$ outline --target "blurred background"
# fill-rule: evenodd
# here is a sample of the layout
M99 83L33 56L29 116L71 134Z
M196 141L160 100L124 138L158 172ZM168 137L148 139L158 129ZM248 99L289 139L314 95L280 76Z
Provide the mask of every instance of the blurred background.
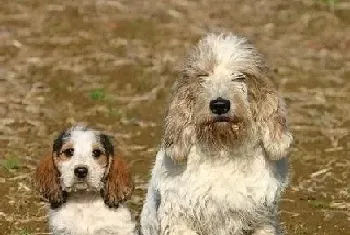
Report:
M226 0L162 0L1 0L0 7L0 220L0 235L24 235L47 234L46 203L42 202L32 187L32 174L40 157L49 152L53 138L62 130L77 122L83 122L114 136L119 152L124 156L132 168L137 187L131 205L135 214L139 214L154 156L159 143L163 119L170 89L176 77L175 69L187 49L208 31L223 29L248 37L267 57L273 72L273 78L288 105L290 126L295 136L295 142L290 155L291 171L291 183L281 202L281 221L290 235L350 235L350 26L350 1L333 0Z

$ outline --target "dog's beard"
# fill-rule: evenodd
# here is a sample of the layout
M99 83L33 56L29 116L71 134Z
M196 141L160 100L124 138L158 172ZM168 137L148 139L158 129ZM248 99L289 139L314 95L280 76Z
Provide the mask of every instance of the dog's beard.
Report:
M242 118L234 116L210 116L197 122L196 128L196 132L197 140L201 148L206 152L217 153L221 151L226 151L231 152L239 149L243 146L244 142L249 135L249 131L250 127L248 121Z

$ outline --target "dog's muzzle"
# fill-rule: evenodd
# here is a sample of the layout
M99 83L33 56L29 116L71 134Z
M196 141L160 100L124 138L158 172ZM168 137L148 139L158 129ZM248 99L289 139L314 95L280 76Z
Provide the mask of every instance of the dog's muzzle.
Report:
M220 115L228 113L230 109L230 101L222 98L221 97L217 97L219 98L210 101L209 107L212 113L215 114Z

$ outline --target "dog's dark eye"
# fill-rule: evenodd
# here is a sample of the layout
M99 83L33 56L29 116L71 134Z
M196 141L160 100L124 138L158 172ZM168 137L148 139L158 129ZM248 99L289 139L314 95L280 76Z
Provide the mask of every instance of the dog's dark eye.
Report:
M242 73L233 73L232 76L233 76L232 81L234 81L243 82L246 78L246 76Z
M93 152L93 157L96 158L100 157L102 155L102 151L99 149L94 149Z
M209 73L200 73L196 75L198 76L196 77L201 78L208 77L209 75Z
M62 153L67 157L72 157L74 154L74 149L73 148L69 148L62 151Z

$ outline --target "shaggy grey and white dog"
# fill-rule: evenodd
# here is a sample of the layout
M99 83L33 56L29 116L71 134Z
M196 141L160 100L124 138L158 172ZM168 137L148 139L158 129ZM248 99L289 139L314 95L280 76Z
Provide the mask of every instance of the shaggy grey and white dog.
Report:
M268 77L265 61L258 51L244 38L229 34L210 34L199 41L198 45L191 51L177 81L174 95L171 100L165 121L165 129L161 147L157 154L148 191L141 215L141 228L144 235L168 234L173 235L213 235L239 235L243 234L264 235L282 234L278 226L277 213L277 205L281 193L287 184L287 153L292 141L292 136L287 127L285 105Z

